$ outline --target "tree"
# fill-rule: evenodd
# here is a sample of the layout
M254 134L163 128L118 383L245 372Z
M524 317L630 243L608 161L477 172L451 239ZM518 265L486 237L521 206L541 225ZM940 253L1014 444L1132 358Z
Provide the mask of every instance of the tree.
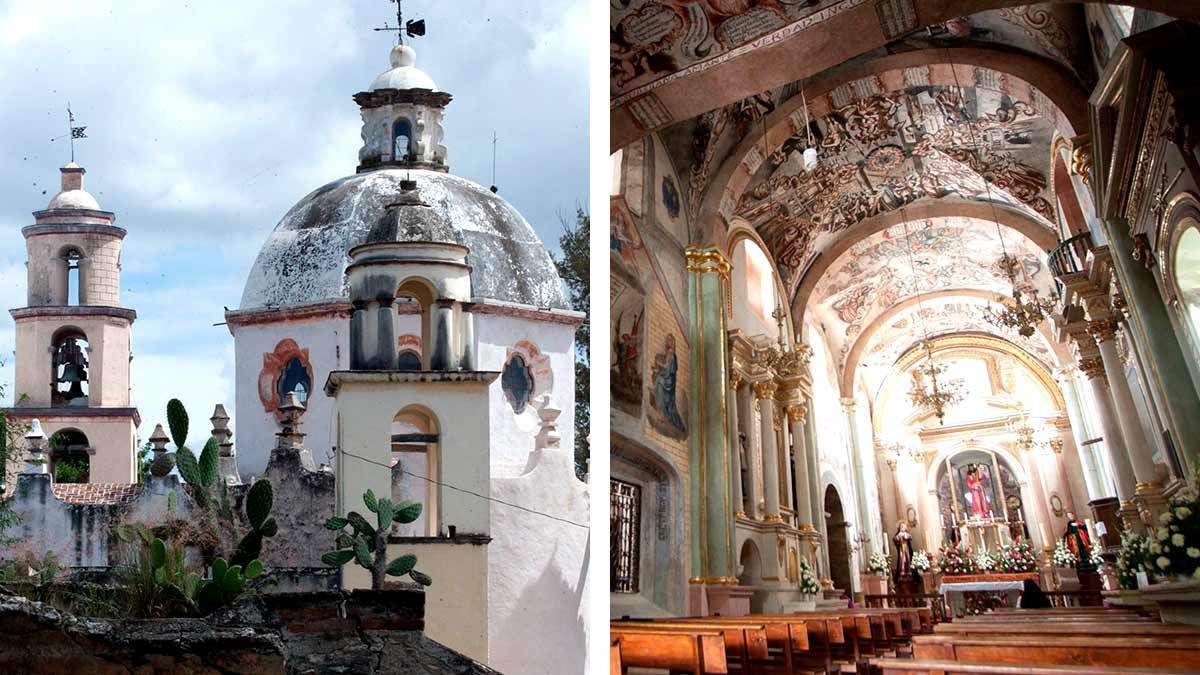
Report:
M4 485L4 490L11 490L8 480L9 468L10 463L15 465L22 461L19 442L22 436L23 428L8 421L5 409L0 406L0 484ZM6 535L7 530L20 523L20 517L10 508L10 501L4 491L0 491L0 545L8 545L18 541ZM0 402L6 397L6 386L0 382ZM0 359L0 366L5 365Z
M584 314L586 318L577 330L575 338L576 359L575 370L575 459L577 476L582 480L587 473L587 466L590 453L588 438L590 425L590 216L579 206L573 223L560 215L564 231L559 240L563 255L561 259L555 257L555 264L568 289L572 308Z

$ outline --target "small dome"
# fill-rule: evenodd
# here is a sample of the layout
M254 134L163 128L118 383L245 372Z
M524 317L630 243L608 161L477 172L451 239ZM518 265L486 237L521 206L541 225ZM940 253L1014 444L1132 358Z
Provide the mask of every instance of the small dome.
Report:
M81 189L76 190L69 190L60 192L52 199L47 208L48 210L61 209L71 209L102 210L95 198L89 193Z
M392 68L378 76L370 86L371 91L390 89L402 90L421 89L436 91L437 86L430 76L415 66L416 57L415 50L405 45L397 45L391 52L390 57Z
M339 179L308 194L286 214L264 244L245 284L240 310L298 307L349 298L345 277L349 251L360 244L383 240L453 243L468 247L473 296L543 308L570 309L556 266L535 231L514 207L487 189L460 177L431 170L381 169Z

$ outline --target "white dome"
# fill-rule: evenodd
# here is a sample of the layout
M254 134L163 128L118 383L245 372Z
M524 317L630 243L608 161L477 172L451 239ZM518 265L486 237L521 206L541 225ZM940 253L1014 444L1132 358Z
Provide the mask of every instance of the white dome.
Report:
M390 89L402 90L421 89L436 91L437 86L430 76L421 70L415 67L416 54L412 48L405 45L397 45L391 52L390 56L392 68L378 76L370 86L371 91Z
M66 190L59 193L52 199L47 208L48 210L59 209L74 209L101 210L100 206L94 197L86 191L81 189Z

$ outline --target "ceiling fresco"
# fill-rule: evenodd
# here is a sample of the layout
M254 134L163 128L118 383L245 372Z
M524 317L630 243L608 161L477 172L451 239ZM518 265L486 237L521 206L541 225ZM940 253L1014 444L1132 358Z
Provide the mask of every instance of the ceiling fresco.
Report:
M926 334L931 338L954 333L986 333L1008 340L1039 360L1051 369L1057 361L1045 337L1040 333L1030 337L1021 336L1014 331L998 330L983 318L983 308L994 304L982 298L957 296L932 299L898 313L887 324L876 329L870 336L866 347L859 358L859 368L885 372L893 366L901 355L925 338Z
M819 21L821 12L835 5L862 4L838 0L610 0L610 70L612 93L616 95L654 81L700 62L719 57L766 34L788 25L811 18Z
M998 264L1004 250L1021 261L1024 272L1019 282L1032 284L1045 298L1053 292L1053 281L1044 263L1045 254L1021 234L1003 227L1003 248L995 224L988 221L959 217L948 217L908 223L908 240L904 224L897 225L859 241L836 259L815 287L806 314L823 327L835 362L843 368L849 351L864 328L897 303L924 293L947 289L974 289L1009 294L1013 289ZM912 265L909 258L911 241Z
M802 120L790 139L763 160L734 212L757 227L771 249L789 286L794 288L815 257L830 246L844 230L868 218L900 208L919 199L954 197L1014 206L1050 227L1054 217L1048 180L1055 116L1052 104L1023 87L1026 98L1015 97L1008 77L979 67L963 87L927 85L929 67L905 69L903 91L883 91L879 77L856 80L828 94L830 114L812 122L813 143L820 149L820 164L814 172L804 172L800 157L808 142Z

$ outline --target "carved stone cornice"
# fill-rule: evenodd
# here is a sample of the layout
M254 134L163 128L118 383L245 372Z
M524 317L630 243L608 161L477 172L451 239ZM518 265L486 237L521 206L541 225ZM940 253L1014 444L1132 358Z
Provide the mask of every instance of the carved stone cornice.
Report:
M774 399L775 394L778 389L777 383L773 380L759 380L752 384L756 399L760 400Z

